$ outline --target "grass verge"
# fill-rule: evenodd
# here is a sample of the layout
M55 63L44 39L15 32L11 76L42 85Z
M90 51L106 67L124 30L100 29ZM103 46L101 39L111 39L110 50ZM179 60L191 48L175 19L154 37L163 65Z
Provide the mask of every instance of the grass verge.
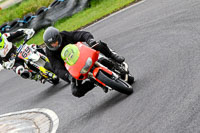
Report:
M17 18L24 18L22 17L29 13L33 13L34 14L39 8L43 6L47 7L55 0L22 0L24 1L20 3L12 6L6 9L2 10L0 10L0 25L1 25L6 22L9 22L16 19Z
M138 0L91 0L90 3L90 7L76 14L71 17L65 18L58 21L54 24L54 28L55 27L62 31L63 30L71 31L79 29L96 21L110 14L127 6L134 3L140 1ZM44 31L44 29L43 29L35 35L28 43L42 44L43 42L42 38Z

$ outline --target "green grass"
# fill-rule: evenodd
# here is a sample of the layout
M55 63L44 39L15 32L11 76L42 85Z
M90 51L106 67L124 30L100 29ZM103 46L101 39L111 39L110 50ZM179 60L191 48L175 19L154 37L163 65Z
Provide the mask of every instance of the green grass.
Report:
M79 29L84 26L89 24L103 17L124 7L137 0L91 0L90 3L91 6L88 8L76 14L71 17L65 18L58 21L54 24L55 27L62 31L63 30L71 31ZM42 37L44 32L44 29L43 29L35 35L28 43L32 43L39 44L39 45L43 43Z
M134 2L139 0L90 0L90 7L89 7L82 11L76 14L71 17L64 18L58 21L53 25L60 30L64 30L71 31L79 29L96 21L97 20L102 18ZM51 3L55 0L22 0L24 1L20 4L15 5L7 9L3 10L0 11L0 25L6 22L14 20L17 18L21 18L28 13L35 13L40 7L44 6L48 7L50 3ZM33 43L38 45L43 44L42 35L43 37L44 29L42 29L36 34L35 34L33 38L28 42L29 44ZM17 44L18 46L22 41Z
M56 23L55 26L56 27L59 29L65 29L71 31L75 29L77 29L90 23L93 22L98 19L102 18L102 17L107 15L117 10L118 10L126 5L127 5L134 1L135 0L92 0L91 3L91 8L89 8L77 14L70 18L61 20Z
M6 22L9 22L16 19L17 18L23 18L23 16L29 13L33 13L34 14L39 8L43 6L47 7L55 0L22 0L24 1L20 3L6 9L2 10L0 10L0 25L1 25Z

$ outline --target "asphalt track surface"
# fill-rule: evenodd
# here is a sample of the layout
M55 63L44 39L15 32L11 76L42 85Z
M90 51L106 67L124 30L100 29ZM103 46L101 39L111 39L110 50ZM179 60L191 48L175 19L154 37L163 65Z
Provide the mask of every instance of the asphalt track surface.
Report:
M96 39L100 39L108 43L110 47L116 50L125 57L130 67L130 71L135 75L136 82L133 86L135 93L129 96L124 95L114 91L106 94L99 88L96 88L82 98L77 98L72 96L70 87L63 81L54 87L47 83L43 85L34 81L24 80L19 77L11 71L0 71L0 114L16 111L34 108L47 108L52 110L57 114L60 119L60 124L58 128L58 133L190 133L200 133L200 127L199 125L200 121L200 51L200 0L194 0L185 1L181 0L146 0L146 1L117 14L85 29L93 33Z

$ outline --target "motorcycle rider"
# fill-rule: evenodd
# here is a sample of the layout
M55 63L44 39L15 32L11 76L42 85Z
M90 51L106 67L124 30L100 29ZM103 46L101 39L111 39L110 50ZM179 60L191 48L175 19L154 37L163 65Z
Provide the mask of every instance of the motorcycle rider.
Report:
M14 54L16 52L17 48L12 42L17 38L24 35L27 35L27 39L29 39L34 35L35 31L32 29L20 29L16 31L16 32L0 34L0 63L3 67L5 69L13 69L14 71L15 72L23 78L27 79L28 78L36 80L38 80L38 75L34 75L24 67L24 61L17 57L15 59ZM35 48L38 46L34 45L31 45L31 47Z
M79 97L83 96L89 91L94 88L94 83L91 82L93 81L86 81L76 80L70 76L69 72L65 69L64 62L61 57L61 52L64 47L69 44L74 44L78 42L86 42L89 46L94 48L94 49L99 51L108 57L119 63L120 63L124 62L125 58L111 51L108 47L106 43L100 41L97 46L96 40L95 42L93 35L91 33L84 31L74 31L70 32L66 31L59 32L59 30L54 27L48 27L45 31L43 35L43 39L47 47L46 52L46 54L49 60L56 75L65 81L69 83L72 81L72 94L77 97Z

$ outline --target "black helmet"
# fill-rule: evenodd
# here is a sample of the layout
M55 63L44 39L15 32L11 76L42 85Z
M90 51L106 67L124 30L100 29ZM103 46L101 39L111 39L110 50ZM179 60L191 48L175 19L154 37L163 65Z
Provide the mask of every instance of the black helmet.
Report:
M53 27L48 27L45 31L43 35L43 39L48 49L52 51L56 51L61 45L62 41L62 38L60 34L59 30ZM57 41L58 41L58 45L55 47L52 46L52 44L56 42Z

